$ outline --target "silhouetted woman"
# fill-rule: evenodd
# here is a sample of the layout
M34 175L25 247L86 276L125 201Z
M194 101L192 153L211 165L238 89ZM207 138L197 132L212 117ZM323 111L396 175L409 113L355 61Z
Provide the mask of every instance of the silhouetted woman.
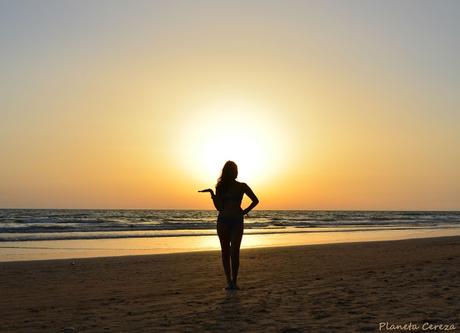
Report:
M237 165L232 161L227 161L222 169L222 173L216 185L216 194L210 189L203 190L198 192L210 192L215 208L219 211L217 221L217 231L221 245L222 255L222 261L227 281L227 285L226 289L238 289L237 282L240 248L244 227L244 215L248 214L259 202L259 200L247 184L236 181L238 173ZM242 200L244 193L253 201L244 211L241 207Z

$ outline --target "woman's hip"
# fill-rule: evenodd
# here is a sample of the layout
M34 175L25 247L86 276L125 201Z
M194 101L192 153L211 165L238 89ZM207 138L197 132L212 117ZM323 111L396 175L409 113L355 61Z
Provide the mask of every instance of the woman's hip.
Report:
M228 233L239 232L239 233L243 232L244 226L244 218L242 217L225 217L219 216L217 220L217 230L219 234L224 234Z
M217 219L217 223L228 224L226 225L243 224L244 222L244 217L243 215L235 216L227 216L219 215Z

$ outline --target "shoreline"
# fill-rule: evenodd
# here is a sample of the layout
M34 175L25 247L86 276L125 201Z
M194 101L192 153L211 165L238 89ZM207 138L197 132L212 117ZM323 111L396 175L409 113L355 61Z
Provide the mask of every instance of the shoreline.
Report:
M307 244L287 245L241 248L241 252L256 250L264 251L265 250L274 250L278 249L282 250L289 249L300 249L308 247L324 247L338 245L353 245L374 244L392 242L400 242L424 240L429 241L440 241L459 240L460 242L460 235L452 235L450 236L422 237L416 238L392 239L380 240L358 241L343 242L325 243ZM176 256L202 254L204 255L212 253L213 254L217 253L220 255L221 250L220 249L215 249L199 250L183 252L165 252L159 253L139 254L125 255L103 256L88 257L68 258L46 259L29 260L9 261L0 261L0 269L3 264L23 264L43 262L47 262L51 263L56 262L69 262L73 263L77 261L86 260L95 260L131 258L140 258L154 256Z
M106 231L73 232L63 233L56 232L52 233L35 233L24 234L9 232L5 233L1 233L0 243L35 241L51 241L80 240L93 240L114 239L137 238L177 237L204 236L211 236L216 234L215 229L190 229L168 230L138 230L134 233L120 230ZM304 233L350 232L363 231L369 231L404 230L408 231L412 230L441 229L456 229L460 228L459 224L446 224L435 226L401 226L391 225L381 226L349 225L337 227L338 226L324 227L282 227L260 228L245 228L245 235L251 235L289 234ZM16 238L27 237L21 239ZM41 237L49 237L47 238L39 238Z
M230 292L223 290L224 280L219 251L64 260L8 262L0 263L0 286L4 302L0 302L0 330L36 332L47 331L96 332L106 331L127 332L146 332L150 331L183 332L249 331L254 332L350 332L378 332L380 323L400 324L429 322L435 324L454 325L459 331L460 305L460 282L460 236L401 240L327 244L242 249L239 283L241 290Z
M68 259L97 258L183 253L190 253L208 251L220 251L219 239L216 234L212 236L190 236L168 237L134 238L98 239L84 240L48 240L9 242L0 242L0 262L33 261ZM256 234L244 233L241 249L262 248L327 244L354 243L448 237L460 236L460 228L416 228L418 229L379 230L327 232Z

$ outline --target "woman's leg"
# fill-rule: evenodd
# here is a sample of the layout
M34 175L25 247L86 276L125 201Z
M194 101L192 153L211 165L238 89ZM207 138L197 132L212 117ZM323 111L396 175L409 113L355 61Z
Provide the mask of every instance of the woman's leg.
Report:
M240 247L243 234L244 227L243 223L238 223L233 225L231 231L230 239L231 247L232 274L232 280L235 287L237 286L237 280L239 267L239 263Z
M228 285L231 283L230 262L230 230L229 226L224 223L218 222L217 225L217 231L219 238L221 246L222 261Z

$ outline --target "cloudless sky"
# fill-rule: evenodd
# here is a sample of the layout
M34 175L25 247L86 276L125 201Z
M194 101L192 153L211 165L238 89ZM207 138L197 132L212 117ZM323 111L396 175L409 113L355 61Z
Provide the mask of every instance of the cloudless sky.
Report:
M240 165L240 180L249 183L261 199L260 209L379 209L460 210L460 1L61 1L0 1L0 207L57 208L211 208L211 202L195 190L213 186L228 155Z

